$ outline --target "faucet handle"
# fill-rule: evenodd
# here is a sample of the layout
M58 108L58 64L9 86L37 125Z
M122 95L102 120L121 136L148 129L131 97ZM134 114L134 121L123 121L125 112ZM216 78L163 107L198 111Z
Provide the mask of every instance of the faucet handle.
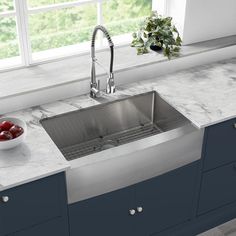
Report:
M99 79L97 83L94 83L96 84L91 83L90 96L93 98L99 97L100 95L100 81Z
M116 91L115 86L114 77L113 73L110 73L109 77L107 81L107 85L106 92L107 94L111 94L115 93L115 89Z

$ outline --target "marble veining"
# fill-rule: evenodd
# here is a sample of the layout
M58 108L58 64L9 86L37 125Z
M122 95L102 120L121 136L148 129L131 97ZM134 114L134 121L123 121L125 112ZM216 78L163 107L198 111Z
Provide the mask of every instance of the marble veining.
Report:
M27 109L9 114L4 115L11 116L20 118L26 121L28 128L28 134L24 144L12 150L6 151L0 151L0 191L4 189L8 188L65 170L70 166L48 135L44 130L39 121L43 118L50 117L60 114L92 106L122 98L154 90L158 92L160 96L190 120L196 127L201 128L229 119L236 117L236 58L213 64L198 67L153 79L117 87L117 93L109 95L103 93L101 97L95 100L86 95L75 97L68 99Z

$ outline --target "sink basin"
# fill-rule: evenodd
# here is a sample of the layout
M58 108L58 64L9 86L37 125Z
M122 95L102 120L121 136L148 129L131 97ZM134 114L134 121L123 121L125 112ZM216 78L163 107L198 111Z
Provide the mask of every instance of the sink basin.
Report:
M68 161L70 161L71 168L66 172L68 203L71 204L80 201L135 184L140 182L165 173L198 160L201 158L202 143L204 131L196 128L182 115L166 102L155 91L146 93L110 102L72 112L41 120L42 125Z
M61 151L65 157L69 161L94 153L98 152L145 138L172 130L190 123L187 119L161 98L155 91L134 96L95 106L41 120L42 125L57 146Z

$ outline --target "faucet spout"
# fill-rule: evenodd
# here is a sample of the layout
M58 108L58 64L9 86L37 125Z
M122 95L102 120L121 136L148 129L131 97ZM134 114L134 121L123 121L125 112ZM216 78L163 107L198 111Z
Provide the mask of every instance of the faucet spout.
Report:
M96 68L95 63L96 65L95 48L95 41L98 30L102 31L106 38L107 38L110 49L110 55L111 53L110 59L109 76L107 80L106 93L114 93L115 91L115 86L113 69L114 57L114 45L112 40L108 32L104 26L99 25L97 26L96 26L93 32L91 44L91 56L92 62L91 73L90 96L93 97L93 98L98 96L99 94L99 83L96 82Z

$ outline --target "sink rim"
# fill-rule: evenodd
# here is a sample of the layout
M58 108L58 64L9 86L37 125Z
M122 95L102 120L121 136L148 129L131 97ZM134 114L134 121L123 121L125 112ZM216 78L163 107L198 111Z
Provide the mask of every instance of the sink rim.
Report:
M149 95L147 94L155 94L155 96L158 96L167 103L168 103L168 105L175 109L175 108L162 98L157 91L153 90L150 91L138 94L132 95L128 95L127 97L119 98L116 99L111 101L107 101L103 103L95 104L94 105L82 108L79 108L76 110L71 111L48 117L43 118L39 120L39 121L42 126L42 122L48 120L55 118L59 118L60 117L68 114L79 113L89 110L94 109L99 109L99 108L107 106L109 104L111 104L126 100L137 97ZM92 99L98 102L100 101L98 99L90 98Z

